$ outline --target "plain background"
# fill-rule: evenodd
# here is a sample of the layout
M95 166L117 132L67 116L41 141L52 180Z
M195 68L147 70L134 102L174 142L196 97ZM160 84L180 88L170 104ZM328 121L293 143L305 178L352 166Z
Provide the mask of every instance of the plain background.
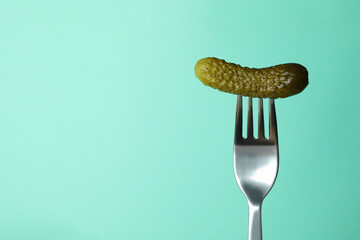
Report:
M263 233L266 240L311 239L359 239L360 192L358 186L360 179L359 138L360 38L359 2L354 0L253 1L187 0L119 1L111 0L39 1L12 1L0 2L0 240L90 240L207 239L247 239L247 204L233 177L232 159L236 96L220 92L204 86L194 75L194 65L199 58L214 56L251 67L262 67L289 62L301 63L308 68L310 84L304 92L296 96L276 101L280 144L280 169L277 182L263 204Z

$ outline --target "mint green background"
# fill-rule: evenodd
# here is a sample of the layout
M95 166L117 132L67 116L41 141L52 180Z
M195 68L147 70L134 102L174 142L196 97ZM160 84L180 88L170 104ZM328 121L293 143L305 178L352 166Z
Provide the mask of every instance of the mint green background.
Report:
M359 126L359 93L360 21L358 1L284 1L219 1L190 0L172 1L118 1L112 0L84 1L1 1L0 11L0 240L80 240L115 239L134 240L163 239L226 240L247 239L247 204L233 177L232 158L236 96L219 92L203 86L194 76L193 67L199 58L214 56L252 67L261 67L288 62L299 62L309 69L310 85L301 95L276 101L278 118L280 146L280 169L277 181L263 205L263 233L266 240L313 239L359 239L360 192Z

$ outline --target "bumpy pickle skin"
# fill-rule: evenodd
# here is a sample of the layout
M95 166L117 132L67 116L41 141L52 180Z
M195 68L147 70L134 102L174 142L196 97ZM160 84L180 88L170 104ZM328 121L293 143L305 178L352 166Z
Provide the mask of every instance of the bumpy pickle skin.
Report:
M251 97L264 98L272 98L272 99L288 97L302 92L308 84L308 72L306 68L300 64L292 63L282 64L265 68L253 68L243 67L237 64L229 63L224 60L212 57L199 59L195 67L195 76L206 85L224 92Z

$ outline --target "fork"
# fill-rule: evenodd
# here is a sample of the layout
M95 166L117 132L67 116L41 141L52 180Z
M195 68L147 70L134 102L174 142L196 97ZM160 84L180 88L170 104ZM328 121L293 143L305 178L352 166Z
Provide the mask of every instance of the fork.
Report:
M234 171L237 183L248 200L249 212L249 225L248 240L262 240L261 207L264 199L274 184L277 176L279 163L277 127L274 100L272 99L269 100L269 138L265 138L264 124L263 99L259 98L258 129L258 136L256 139L253 134L253 119L252 98L248 97L248 110L247 133L246 139L242 135L242 96L238 95L237 101L234 148Z

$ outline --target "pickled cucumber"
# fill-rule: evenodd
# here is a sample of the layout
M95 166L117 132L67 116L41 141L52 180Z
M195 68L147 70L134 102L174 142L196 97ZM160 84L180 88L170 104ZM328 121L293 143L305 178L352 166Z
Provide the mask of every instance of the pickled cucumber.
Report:
M302 92L308 84L308 72L306 68L300 64L292 63L282 64L265 68L253 68L243 67L237 64L229 63L224 60L212 57L208 57L199 60L195 66L195 75L203 84L224 92L251 97L264 98L285 98Z

